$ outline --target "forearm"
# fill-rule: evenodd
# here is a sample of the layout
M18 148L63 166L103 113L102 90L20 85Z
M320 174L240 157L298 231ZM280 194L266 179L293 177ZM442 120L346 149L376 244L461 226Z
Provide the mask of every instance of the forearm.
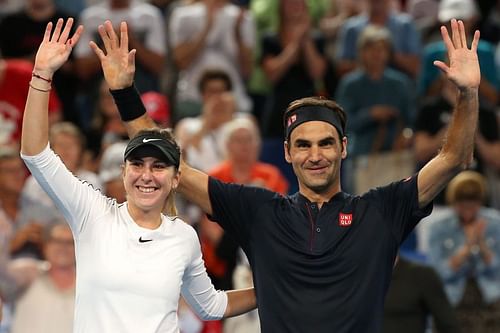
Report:
M451 162L451 168L455 169L465 167L471 162L474 146L474 139L477 128L478 116L478 88L469 88L459 92L457 100L457 104L453 114L451 122L445 136L445 142L440 153L448 158L446 159Z
M270 81L274 83L278 81L282 78L285 73L297 59L297 53L299 52L298 45L293 43L286 46L284 50L277 56L273 56L268 58L264 60L263 69L267 77Z
M245 46L242 41L237 41L238 47L238 59L240 67L240 72L242 76L244 79L248 79L252 71L253 67L253 55L252 48L248 47Z
M194 40L190 41L184 42L174 47L173 51L174 55L174 60L178 68L181 70L185 69L191 65L193 61L197 58L204 48L206 38L210 30L206 27Z
M326 68L326 61L324 57L318 52L311 39L309 39L305 42L303 51L304 53L305 63L310 77L314 80L320 79L324 77L325 72Z
M207 174L206 174L187 165L182 159L180 169L181 177L179 185L177 189L187 200L197 205L207 214L212 215L212 208L209 197L208 190L208 182L209 178Z
M462 266L468 259L470 255L471 250L470 246L466 245L463 245L449 260L448 262L451 269L455 272L459 271Z
M228 291L226 292L228 297L228 302L226 310L224 314L224 318L235 316L245 313L256 308L257 304L256 299L254 288L246 288L248 289L243 289Z
M46 148L48 141L48 113L49 91L51 87L50 83L40 78L32 77L30 84L23 117L21 147L21 152L26 155L31 156L36 155ZM36 72L41 76L47 79L52 79L53 73L47 72Z
M157 127L154 121L148 115L138 92L133 86L122 89L110 91L112 95L128 134L130 138L134 137L140 130Z

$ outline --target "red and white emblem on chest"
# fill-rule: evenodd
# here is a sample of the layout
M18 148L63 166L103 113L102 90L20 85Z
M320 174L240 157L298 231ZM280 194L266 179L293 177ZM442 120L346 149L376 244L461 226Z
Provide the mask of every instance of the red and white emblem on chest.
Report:
M349 227L352 223L352 213L348 214L343 213L339 213L339 219L338 217L339 225L339 226L344 227Z

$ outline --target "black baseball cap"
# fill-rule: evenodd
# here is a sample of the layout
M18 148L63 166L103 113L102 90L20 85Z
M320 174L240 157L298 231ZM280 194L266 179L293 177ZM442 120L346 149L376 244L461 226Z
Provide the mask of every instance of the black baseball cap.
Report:
M145 132L142 132L130 140L125 150L124 157L124 161L133 157L155 157L165 162L178 168L180 163L180 150L177 144L172 140L168 140L165 136L158 132L152 131Z

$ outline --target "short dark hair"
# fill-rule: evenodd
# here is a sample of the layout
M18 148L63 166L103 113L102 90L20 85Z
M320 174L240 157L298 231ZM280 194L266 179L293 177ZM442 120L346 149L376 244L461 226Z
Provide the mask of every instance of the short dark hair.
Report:
M198 88L200 93L203 93L204 90L208 81L216 80L220 80L224 81L226 87L226 91L231 91L232 89L232 83L231 79L227 73L227 72L221 69L206 69L202 74L198 82Z
M291 102L288 106L283 116L283 123L286 130L286 123L287 119L291 112L297 109L302 107L313 106L319 106L327 108L331 110L336 113L341 123L342 132L345 133L347 120L347 116L344 110L339 104L332 100L323 97L313 96L298 99Z

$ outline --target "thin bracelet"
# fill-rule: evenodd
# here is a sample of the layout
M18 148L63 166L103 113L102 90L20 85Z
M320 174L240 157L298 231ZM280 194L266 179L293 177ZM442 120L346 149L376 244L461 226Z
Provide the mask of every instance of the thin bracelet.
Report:
M41 76L33 71L32 74L33 77L40 79L47 82L47 83L51 83L52 81L52 79L48 79Z
M31 88L37 91L42 92L49 92L51 89L52 88L48 88L47 90L45 90L38 88L34 87L31 83L30 81L29 85Z

